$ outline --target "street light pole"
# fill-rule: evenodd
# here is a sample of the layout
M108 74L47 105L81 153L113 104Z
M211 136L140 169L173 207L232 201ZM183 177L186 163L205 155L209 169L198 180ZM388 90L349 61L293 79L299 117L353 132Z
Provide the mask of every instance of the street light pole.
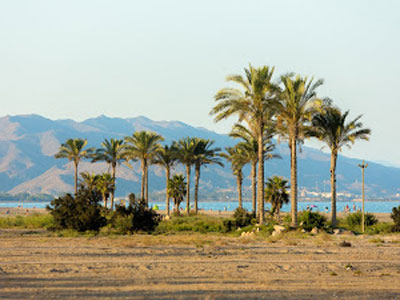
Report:
M369 167L367 163L366 165L363 159L362 164L359 164L358 167L360 167L362 171L362 231L364 234L365 228L365 209L364 211L365 205L365 201L364 176L365 168Z

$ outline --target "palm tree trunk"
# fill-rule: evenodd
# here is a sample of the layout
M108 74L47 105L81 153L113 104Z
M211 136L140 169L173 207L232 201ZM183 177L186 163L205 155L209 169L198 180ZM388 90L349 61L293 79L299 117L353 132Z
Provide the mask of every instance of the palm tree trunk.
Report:
M191 165L189 164L186 165L187 180L187 184L186 199L186 209L188 216L190 213L190 181Z
M253 160L255 161L252 161L251 169L252 187L252 212L254 216L256 213L257 201L256 196L257 198L257 180L256 176L257 176L256 172L257 168L257 161Z
M296 149L297 143L297 136L293 135L290 140L291 158L291 215L292 221L291 225L294 227L297 227L297 173L297 147Z
M116 174L116 163L112 163L112 177L113 187L114 187L111 192L111 205L110 209L113 210L114 206L114 196L115 190Z
M75 176L74 181L75 196L77 194L78 180L78 162L74 162L75 171L74 178Z
M148 180L148 166L146 161L145 170L145 197L146 207L148 207Z
M260 225L264 224L265 219L264 216L264 135L263 137L264 125L262 121L260 125L259 123L258 134L258 161L259 165L258 174L258 193L257 197L258 205L258 215L259 223Z
M142 173L141 190L141 200L144 200L145 199L144 194L145 178L145 163L143 159L141 162Z
M102 193L103 200L104 206L104 208L107 208L107 201L105 193Z
M195 169L195 189L194 200L195 212L197 215L198 211L198 193L199 187L200 169L200 164L196 164Z
M243 208L242 197L242 180L243 182L241 171L237 176L237 184L238 200L238 206L239 208Z
M332 227L336 227L336 169L337 155L336 151L332 151L331 156L330 178L331 182L331 209L332 217L331 219Z
M170 215L170 201L169 201L170 199L168 193L168 184L170 177L170 168L168 167L166 167L166 214L169 215Z
M178 216L180 214L179 207L179 202L175 200L175 211Z

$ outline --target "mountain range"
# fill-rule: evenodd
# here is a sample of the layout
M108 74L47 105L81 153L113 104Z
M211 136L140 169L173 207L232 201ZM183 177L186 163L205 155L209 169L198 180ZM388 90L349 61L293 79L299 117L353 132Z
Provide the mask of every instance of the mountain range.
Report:
M89 147L99 147L104 138L121 138L131 135L134 131L145 130L156 132L164 137L166 143L188 136L206 138L215 140L215 145L222 148L233 145L237 142L225 134L220 134L200 127L196 127L177 121L154 121L142 116L133 118L111 118L104 115L78 122L69 119L61 120L51 120L39 115L18 115L0 117L0 192L7 192L11 194L26 193L36 194L43 193L55 195L73 191L73 165L65 159L55 159L54 154L58 151L60 144L71 138L87 138ZM329 175L330 155L311 147L302 147L299 157L298 166L300 194L304 196L305 192L329 192ZM400 168L386 166L368 161L369 165L366 171L366 190L367 198L382 198L386 199L398 197L400 192ZM200 185L200 196L210 199L236 198L235 180L228 164L224 167L210 166L202 169ZM357 166L361 160L339 156L338 163L337 180L339 196L358 197L361 189L361 171ZM132 168L122 165L117 168L117 196L124 196L131 192L139 193L141 172L139 163L134 163ZM278 175L290 178L290 164L289 149L286 143L276 145L276 152L282 158L266 161L266 176ZM153 197L161 197L165 189L165 172L160 166L151 166L149 174L149 187ZM93 163L83 160L79 166L79 171L104 172L108 170L106 163ZM249 166L244 168L244 195L249 197L250 189ZM183 172L183 167L178 165L175 172Z

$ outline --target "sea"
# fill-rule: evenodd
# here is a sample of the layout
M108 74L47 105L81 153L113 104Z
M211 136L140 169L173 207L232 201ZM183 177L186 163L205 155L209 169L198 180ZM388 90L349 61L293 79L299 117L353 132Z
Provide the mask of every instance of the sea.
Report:
M400 207L400 200L392 201L384 201L386 200L374 201L365 201L365 211L373 213L391 213L393 208L394 207ZM237 201L199 201L198 205L201 210L224 211L234 211L238 206ZM298 201L298 211L309 209L318 212L330 212L331 210L329 201ZM19 206L25 208L44 208L51 203L47 202L6 202L0 200L0 207L17 207ZM362 203L357 201L339 201L337 204L337 212L345 211L347 205L351 213L361 209ZM164 210L165 208L165 202L150 202L149 205L157 209ZM252 203L244 200L243 207L250 211L252 207ZM281 211L286 212L290 212L290 203L283 205ZM265 203L265 210L271 209L270 204ZM180 207L185 209L185 205L183 202ZM172 203L171 208L172 210Z

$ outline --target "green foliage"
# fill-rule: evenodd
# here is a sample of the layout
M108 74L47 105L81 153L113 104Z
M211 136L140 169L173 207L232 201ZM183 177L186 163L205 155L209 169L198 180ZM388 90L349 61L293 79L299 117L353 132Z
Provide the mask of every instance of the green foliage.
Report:
M237 227L243 227L252 224L254 217L251 213L248 213L245 209L241 208L237 208L234 212L233 218Z
M156 229L156 233L163 233L186 232L197 232L201 233L216 232L225 232L223 223L222 218L211 217L202 215L196 215L192 216L175 216L170 219L172 220L166 220L162 221Z
M64 229L72 229L81 232L89 230L96 231L106 224L106 220L102 215L103 208L98 203L101 199L100 194L94 191L90 192L85 189L80 189L75 198L71 194L67 194L64 196L53 200L47 208L54 219L54 225L53 229L61 230Z
M352 213L347 216L344 220L344 223L347 225L349 229L353 229L357 227L357 226L361 226L362 220L362 212L358 212ZM370 226L374 225L378 223L376 216L370 213L366 213L365 216L365 226Z
M42 228L46 229L54 226L54 221L52 215L48 214L33 214L26 216L16 216L0 217L0 228L17 228L34 229L38 229Z
M111 223L113 228L119 233L124 234L138 232L138 231L151 232L156 228L159 223L161 219L160 215L153 210L148 208L144 200L136 200L134 194L129 195L129 203L128 207L117 205L116 210L113 215L111 219Z
M299 214L299 219L300 225L304 230L309 231L310 231L315 227L319 229L323 228L327 225L327 221L326 217L318 213L309 211L304 211Z
M399 207L395 207L392 209L391 218L392 218L394 222L394 226L392 227L392 231L395 232L400 232L400 205Z

